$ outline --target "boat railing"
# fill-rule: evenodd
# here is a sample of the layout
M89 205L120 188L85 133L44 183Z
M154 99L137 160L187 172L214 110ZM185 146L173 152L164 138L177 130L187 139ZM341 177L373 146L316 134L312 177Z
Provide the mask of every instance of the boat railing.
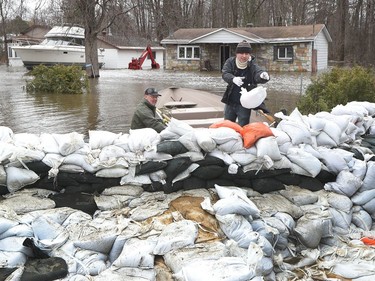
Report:
M28 38L18 38L14 40L14 43L20 46L26 46L39 44L42 40L38 39Z

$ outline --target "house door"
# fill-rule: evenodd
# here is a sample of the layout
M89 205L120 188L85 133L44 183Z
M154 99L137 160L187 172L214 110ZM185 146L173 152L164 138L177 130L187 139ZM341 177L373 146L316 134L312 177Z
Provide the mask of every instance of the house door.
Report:
M220 70L221 70L226 60L229 58L230 54L230 46L226 45L221 45L220 48Z

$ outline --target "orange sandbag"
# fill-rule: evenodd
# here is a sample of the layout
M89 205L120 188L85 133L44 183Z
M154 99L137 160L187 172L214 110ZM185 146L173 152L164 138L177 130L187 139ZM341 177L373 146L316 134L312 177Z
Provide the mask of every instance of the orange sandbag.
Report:
M213 128L226 127L234 129L237 132L241 134L243 129L239 124L229 120L220 120L222 121L218 121L210 125L209 128Z
M249 148L253 146L259 138L273 136L273 133L269 127L269 126L261 122L254 122L244 126L242 131L243 143L243 144L245 148Z
M368 245L375 246L375 238L364 237L360 239L364 244Z

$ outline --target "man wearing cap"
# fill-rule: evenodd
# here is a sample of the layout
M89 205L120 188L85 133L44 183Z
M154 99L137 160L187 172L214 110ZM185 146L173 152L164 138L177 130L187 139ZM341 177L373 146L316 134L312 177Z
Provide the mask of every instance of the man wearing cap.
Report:
M260 68L254 61L255 57L251 56L251 44L244 40L237 45L236 51L236 55L227 59L222 69L222 77L224 81L228 83L226 90L221 101L225 103L224 112L224 119L236 122L236 119L239 125L244 126L250 122L251 109L243 107L240 102L241 93L241 87L245 88L248 91L256 87L258 83L265 83L269 81L269 74ZM264 104L263 104L257 108L261 108L265 113L269 113Z
M137 106L132 118L131 125L131 129L152 128L159 133L166 128L166 126L156 112L156 104L159 96L161 96L155 88L149 88L145 90L144 96L141 102Z

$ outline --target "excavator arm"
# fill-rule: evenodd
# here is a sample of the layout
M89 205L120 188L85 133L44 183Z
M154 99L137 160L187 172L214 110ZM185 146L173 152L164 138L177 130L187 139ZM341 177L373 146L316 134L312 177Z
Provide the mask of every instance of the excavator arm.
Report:
M133 58L132 60L129 64L129 69L142 69L142 66L147 56L149 56L151 61L151 65L152 69L159 69L160 67L160 66L155 60L152 53L151 47L152 46L148 45L139 58Z

